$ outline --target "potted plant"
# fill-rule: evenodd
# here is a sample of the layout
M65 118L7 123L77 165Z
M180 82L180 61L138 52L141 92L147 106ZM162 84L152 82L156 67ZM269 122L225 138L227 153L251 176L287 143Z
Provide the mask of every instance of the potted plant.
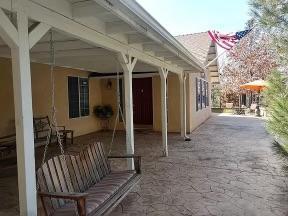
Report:
M94 113L96 117L104 120L110 119L113 115L113 110L111 105L99 105L94 108Z
M94 111L95 116L101 120L100 122L101 124L102 130L107 130L109 129L109 125L110 119L113 115L114 113L111 105L99 105L95 107L93 111Z

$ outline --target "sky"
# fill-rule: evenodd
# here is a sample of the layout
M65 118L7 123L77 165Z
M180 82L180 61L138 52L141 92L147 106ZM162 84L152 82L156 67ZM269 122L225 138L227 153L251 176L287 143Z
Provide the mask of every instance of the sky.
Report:
M200 32L204 32L210 30L216 30L227 33L244 30L245 24L249 18L249 9L248 0L137 0L154 18L174 36L184 34Z

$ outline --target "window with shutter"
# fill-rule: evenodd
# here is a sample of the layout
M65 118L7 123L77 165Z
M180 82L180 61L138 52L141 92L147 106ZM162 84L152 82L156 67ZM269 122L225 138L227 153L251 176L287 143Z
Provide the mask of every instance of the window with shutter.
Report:
M76 118L84 116L88 116L90 114L89 109L89 80L88 78L84 78L74 77L69 76L68 79L68 89L69 109L69 118Z

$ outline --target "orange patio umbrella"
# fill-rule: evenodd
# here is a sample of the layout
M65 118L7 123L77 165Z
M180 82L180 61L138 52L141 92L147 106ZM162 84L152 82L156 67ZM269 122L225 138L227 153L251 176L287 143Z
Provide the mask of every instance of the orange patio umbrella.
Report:
M262 80L258 80L251 82L241 85L240 84L240 88L253 91L257 91L258 92L257 103L256 112L256 116L261 116L260 113L260 108L259 104L260 100L259 94L260 96L260 91L261 91L268 87L268 83L266 81Z
M260 92L261 91L268 87L268 83L266 81L262 80L257 80L252 82L251 82L241 85L240 86L241 89L244 89L254 91Z

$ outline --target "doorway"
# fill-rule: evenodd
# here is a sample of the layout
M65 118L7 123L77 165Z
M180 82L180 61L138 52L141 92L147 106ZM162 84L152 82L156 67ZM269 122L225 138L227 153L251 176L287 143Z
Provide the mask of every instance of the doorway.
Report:
M152 81L152 77L147 77L149 78L133 78L133 111L134 115L133 116L134 120L134 124L139 125L153 125L153 110Z

